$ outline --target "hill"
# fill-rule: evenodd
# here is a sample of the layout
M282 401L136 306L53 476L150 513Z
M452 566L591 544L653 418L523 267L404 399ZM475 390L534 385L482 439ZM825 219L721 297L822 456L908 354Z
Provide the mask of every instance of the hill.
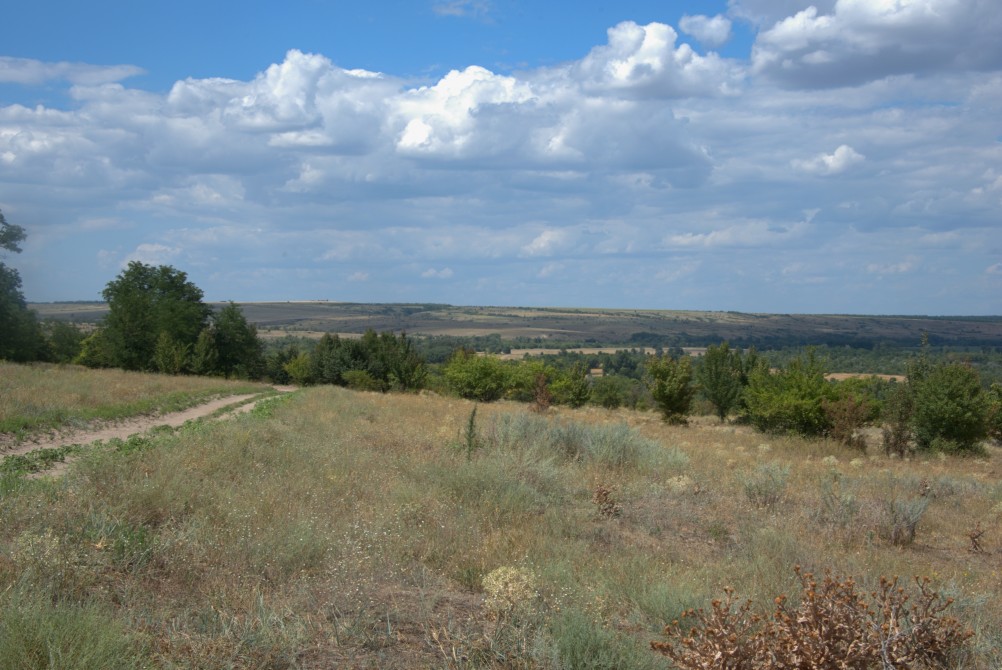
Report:
M1002 316L975 317L761 314L733 312L567 308L467 307L436 304L367 304L318 301L239 303L247 319L266 334L323 332L362 333L367 329L401 331L414 335L478 336L496 334L505 339L525 338L537 342L645 346L700 346L727 340L736 345L770 348L811 344L844 345L867 347L877 345L916 346L925 332L933 346L1002 347ZM30 305L41 317L89 323L99 321L108 310L103 303L41 303Z

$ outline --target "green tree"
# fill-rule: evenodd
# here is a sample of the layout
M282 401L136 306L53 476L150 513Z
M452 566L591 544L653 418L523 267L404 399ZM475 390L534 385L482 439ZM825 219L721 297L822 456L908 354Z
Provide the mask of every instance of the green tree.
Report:
M444 368L443 373L450 388L461 397L482 402L491 402L501 399L511 386L511 368L494 356L480 356L473 352L462 349L456 352Z
M165 332L179 346L193 347L209 319L212 309L202 302L203 293L196 285L188 281L186 273L169 266L153 266L134 261L115 279L108 283L102 294L109 306L109 312L102 327L114 366L132 370L150 370L156 367L154 356L158 339Z
M824 435L831 427L830 420L824 409L825 401L836 401L838 396L834 385L825 379L826 367L811 348L806 354L791 361L783 368L775 372L770 371L765 365L758 365L749 373L749 383L744 393L744 415L759 430L769 432L793 432L808 436Z
M651 356L647 362L647 383L654 401L666 422L675 425L684 425L688 423L687 415L689 414L695 390L691 383L692 379L691 357L686 356L675 358L665 355L659 357Z
M160 373L176 375L188 371L189 366L191 346L176 340L166 331L161 331L156 343L153 356L155 369Z
M85 338L84 334L75 326L64 321L48 321L43 324L52 360L58 363L69 363L76 359L81 351L82 343Z
M719 345L709 345L696 370L696 378L705 397L714 405L718 417L723 422L732 408L736 407L742 391L742 366L739 353L731 350L726 340Z
M558 404L565 404L575 409L588 403L592 395L592 386L589 380L587 367L582 363L578 363L571 368L561 371L551 385L553 396Z
M263 349L255 327L248 323L240 307L231 301L212 316L212 333L214 337L216 354L216 370L227 377L241 377L256 378L260 377L264 369Z
M992 384L987 393L988 409L988 436L997 442L1002 442L1002 384L996 383Z
M983 392L977 370L966 364L941 364L932 368L921 380L914 384L913 428L916 441L919 449L940 449L948 451L972 451L988 435L988 420L989 404Z
M22 362L43 359L46 354L46 345L40 326L34 313L29 309L23 296L21 278L17 271L0 262L0 359ZM27 237L22 227L8 223L0 211L0 250L18 254L21 250L18 244Z
M207 376L216 374L220 371L218 362L219 356L214 329L210 325L200 332L191 354L191 369L195 374Z

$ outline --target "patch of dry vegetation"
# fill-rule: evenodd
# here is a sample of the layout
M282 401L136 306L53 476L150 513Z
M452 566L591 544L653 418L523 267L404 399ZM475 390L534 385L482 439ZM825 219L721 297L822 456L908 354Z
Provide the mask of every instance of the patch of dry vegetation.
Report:
M187 408L214 396L259 392L267 389L267 385L205 377L155 375L117 370L93 370L78 366L37 363L29 365L16 364L0 361L0 433L24 433L58 427L77 426L88 421L116 419L143 414L168 412Z
M760 604L784 593L795 610L802 585L793 569L853 576L861 591L879 590L881 576L928 576L936 590L956 600L948 612L975 632L951 667L992 669L1002 665L1002 606L992 595L1002 591L998 560L1002 498L997 450L979 458L908 460L869 455L833 443L771 437L705 417L686 427L667 426L653 413L552 408L538 415L510 402L477 407L474 440L468 434L472 403L429 395L382 395L322 387L287 395L232 421L192 426L154 436L132 446L91 451L55 481L5 480L0 493L0 622L21 611L41 620L77 616L150 667L356 668L668 668L668 661L648 648L665 626L693 607L705 607L728 586ZM12 639L0 628L0 659ZM970 551L976 522L981 552Z

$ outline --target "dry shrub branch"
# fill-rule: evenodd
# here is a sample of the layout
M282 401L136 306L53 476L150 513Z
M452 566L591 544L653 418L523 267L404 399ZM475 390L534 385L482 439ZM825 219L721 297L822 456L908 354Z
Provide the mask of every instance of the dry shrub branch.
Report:
M953 602L933 590L928 579L915 579L918 591L913 597L894 579L881 578L878 589L866 595L859 592L854 579L827 576L820 582L797 566L795 571L801 583L801 601L793 608L783 594L775 599L775 609L771 618L754 613L751 601L736 604L732 589L725 589L726 598L712 601L710 612L689 610L683 616L696 619L697 625L685 632L677 620L664 629L669 642L652 641L651 648L671 659L680 670L758 670L767 668L777 670L921 670L949 667L950 660L973 633L945 612Z

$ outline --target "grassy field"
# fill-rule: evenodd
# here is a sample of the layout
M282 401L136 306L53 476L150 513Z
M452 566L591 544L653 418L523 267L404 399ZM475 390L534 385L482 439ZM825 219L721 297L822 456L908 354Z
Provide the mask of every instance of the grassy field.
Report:
M977 458L892 459L827 443L772 437L703 417L687 427L667 427L654 414L590 409L531 414L518 404L478 405L432 395L364 394L323 386L270 400L247 415L219 423L203 423L85 452L60 480L7 479L0 492L0 660L37 655L38 662L0 667L46 667L46 654L60 654L62 668L668 668L648 647L666 624L690 606L705 606L729 585L767 610L776 594L796 595L794 566L855 576L868 590L883 575L924 575L956 601L951 611L976 633L953 667L987 669L1002 666L1002 569L1000 455L996 447ZM984 532L981 552L970 551L976 523Z
M326 332L363 333L366 329L404 331L412 335L484 336L498 333L504 338L538 338L542 341L591 342L601 345L625 344L648 345L651 337L673 344L691 346L713 344L726 340L764 347L806 344L855 344L865 346L880 342L916 347L926 332L934 345L977 346L997 346L1002 340L1002 317L953 317L761 314L672 310L494 307L406 304L361 304L321 301L244 303L240 305L248 321L256 325L263 333L293 334ZM43 318L63 319L80 323L97 323L107 312L103 303L45 303L30 305Z
M184 409L214 396L259 392L269 388L263 384L229 381L216 378L152 375L116 370L93 370L76 366L59 366L46 364L20 365L0 361L0 433L20 438L41 430L60 427L76 427L95 420L112 420L143 414L168 412Z

